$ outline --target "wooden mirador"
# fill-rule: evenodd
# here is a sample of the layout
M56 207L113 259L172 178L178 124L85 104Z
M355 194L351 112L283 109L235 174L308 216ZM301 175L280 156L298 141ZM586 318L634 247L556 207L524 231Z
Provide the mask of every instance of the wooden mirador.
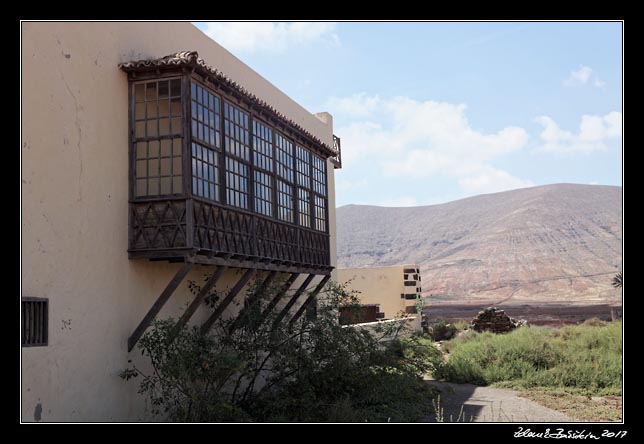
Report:
M289 283L301 274L330 276L331 269L329 241L327 159L331 158L332 168L341 168L340 140L334 135L333 146L328 145L199 58L196 51L184 51L158 59L133 61L118 66L129 75L129 258L183 262L182 266L130 338L128 348L132 348L194 264L218 266L209 287L213 288L224 269L235 268L254 270L242 274L238 291L254 272L262 270L278 273L290 273ZM200 294L182 320L185 324L203 298ZM217 316L226 308L214 310Z

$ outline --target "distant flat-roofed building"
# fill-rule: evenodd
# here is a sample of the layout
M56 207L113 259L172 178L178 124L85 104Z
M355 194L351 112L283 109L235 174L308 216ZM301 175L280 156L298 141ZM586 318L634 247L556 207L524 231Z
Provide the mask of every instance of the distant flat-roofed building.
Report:
M399 317L403 314L415 314L420 318L421 313L417 313L417 303L421 298L422 288L420 270L418 265L407 264L409 265L400 265L379 267L343 268L338 269L338 282L342 284L347 283L347 290L357 291L360 303L364 308L363 313L359 318L359 322L369 322L392 319ZM346 323L357 323L349 322L347 317Z

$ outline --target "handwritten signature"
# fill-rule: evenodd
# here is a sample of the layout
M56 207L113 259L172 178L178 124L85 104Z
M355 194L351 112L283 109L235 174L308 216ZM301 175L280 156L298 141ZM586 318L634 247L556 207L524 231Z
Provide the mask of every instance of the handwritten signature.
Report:
M612 432L608 430L604 430L600 436L595 435L593 432L586 432L586 430L566 430L562 428L558 428L553 431L548 428L542 432L537 432L527 428L520 427L514 434L514 438L541 438L564 439L590 439L613 438L622 438L627 435L627 431Z

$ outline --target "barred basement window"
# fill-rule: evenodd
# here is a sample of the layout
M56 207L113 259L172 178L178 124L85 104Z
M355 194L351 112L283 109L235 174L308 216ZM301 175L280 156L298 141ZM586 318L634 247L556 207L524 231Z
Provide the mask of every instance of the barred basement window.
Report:
M182 128L181 83L180 79L142 82L133 84L134 105L135 179L136 183L135 192L135 197L178 194L182 193L181 143Z
M48 299L38 298L22 297L22 346L26 347L35 346L44 346L48 345Z

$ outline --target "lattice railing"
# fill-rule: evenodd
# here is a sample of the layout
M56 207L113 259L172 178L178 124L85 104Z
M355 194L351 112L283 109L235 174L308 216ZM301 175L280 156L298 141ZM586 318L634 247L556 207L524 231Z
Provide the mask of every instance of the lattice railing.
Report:
M196 200L191 201L170 199L131 203L130 208L131 219L129 252L159 252L159 257L172 257L172 251L181 250L189 250L208 254L287 264L297 264L319 266L330 266L328 234L280 222L256 215ZM187 214L187 208L192 208L191 215Z

